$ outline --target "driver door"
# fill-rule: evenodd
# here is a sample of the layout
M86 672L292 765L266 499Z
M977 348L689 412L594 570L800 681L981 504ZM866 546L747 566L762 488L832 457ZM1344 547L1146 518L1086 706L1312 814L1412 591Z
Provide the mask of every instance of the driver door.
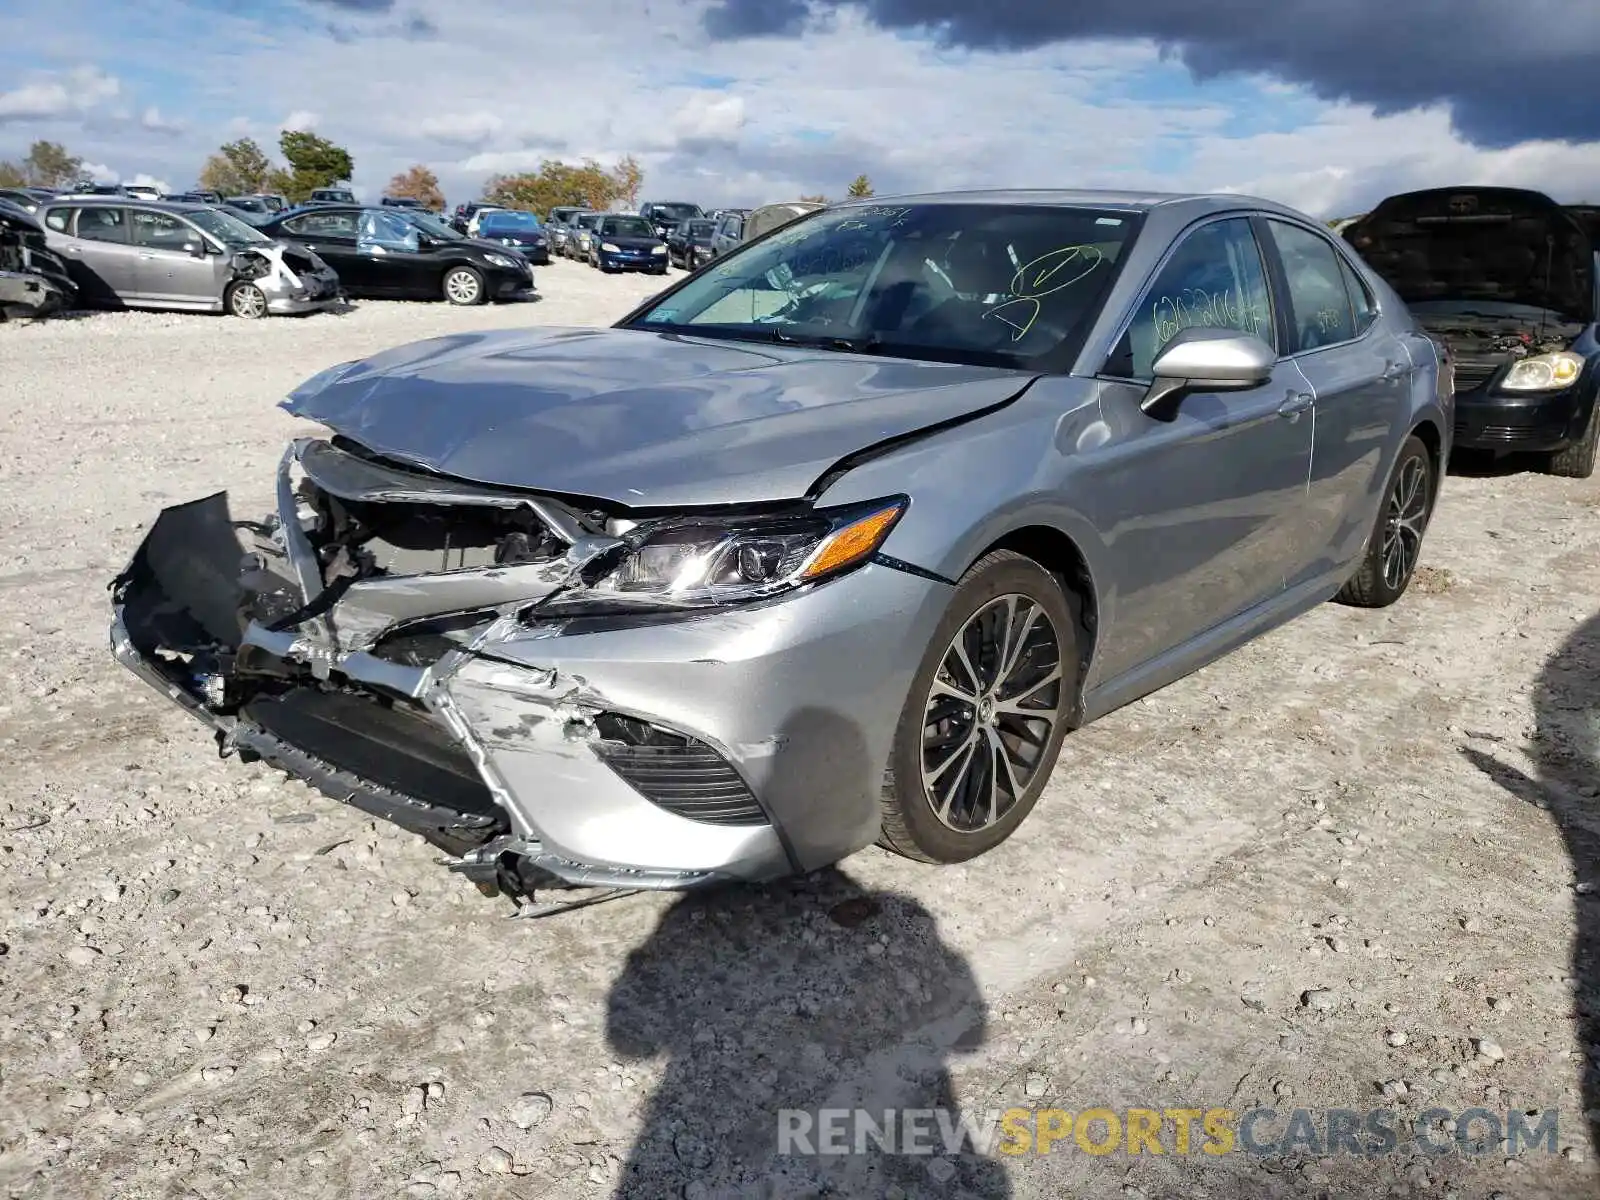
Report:
M362 214L357 231L357 254L363 261L367 282L366 287L374 294L392 296L434 290L428 265L429 259L422 249L420 230L401 217L381 211L367 211Z
M1262 255L1248 217L1208 221L1185 234L1152 280L1101 374L1110 381L1100 400L1110 439L1086 457L1084 494L1092 498L1094 523L1105 539L1114 571L1115 615L1103 635L1093 683L1105 682L1205 637L1229 621L1280 598L1312 553L1307 488L1313 438L1310 389L1291 359L1281 357L1267 383L1243 391L1187 391L1167 419L1145 414L1138 405L1151 379L1151 365L1165 343L1186 327L1224 327L1254 335L1283 352Z

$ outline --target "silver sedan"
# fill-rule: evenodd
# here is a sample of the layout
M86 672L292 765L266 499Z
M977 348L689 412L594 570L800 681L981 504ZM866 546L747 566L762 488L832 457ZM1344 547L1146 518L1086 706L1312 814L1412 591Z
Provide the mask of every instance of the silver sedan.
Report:
M815 869L874 843L935 864L965 861L1000 846L1035 806L1069 733L1329 599L1372 608L1396 602L1412 580L1450 446L1453 401L1442 355L1382 280L1312 218L1248 197L1038 191L876 198L809 213L658 294L612 328L455 333L328 369L294 391L284 407L337 435L297 439L282 458L277 511L264 522L236 522L223 495L164 511L114 589L117 658L212 729L225 749L263 760L446 848L457 871L516 894L555 883L680 888Z

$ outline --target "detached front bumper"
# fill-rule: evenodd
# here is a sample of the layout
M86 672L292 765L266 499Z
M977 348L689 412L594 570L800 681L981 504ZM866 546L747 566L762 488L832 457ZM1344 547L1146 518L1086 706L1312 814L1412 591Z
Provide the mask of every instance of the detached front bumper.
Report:
M417 832L468 866L509 852L569 883L682 889L728 880L760 880L827 865L869 844L878 833L878 799L894 729L916 664L947 599L946 586L877 564L763 607L653 623L532 620L526 607L568 585L580 545L556 562L357 581L328 604L295 524L290 451L281 478L277 523L240 529L221 494L164 511L114 588L113 651L122 664L215 731L222 749L261 758L333 796Z

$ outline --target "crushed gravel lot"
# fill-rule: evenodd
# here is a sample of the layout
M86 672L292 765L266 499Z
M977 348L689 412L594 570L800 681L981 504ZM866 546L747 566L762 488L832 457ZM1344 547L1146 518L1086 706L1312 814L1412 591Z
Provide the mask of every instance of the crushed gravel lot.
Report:
M251 322L193 315L103 314L0 327L0 649L10 677L1 692L0 1184L11 1197L949 1197L1581 1196L1599 1193L1581 1080L1600 1039L1596 872L1596 669L1600 664L1600 480L1569 481L1499 466L1450 476L1413 590L1379 613L1327 605L1188 679L1073 736L1041 804L1011 843L965 867L934 869L872 850L804 881L686 899L646 894L532 921L440 869L425 844L259 767L221 760L204 732L111 661L106 587L161 507L227 488L240 515L265 508L283 443L306 428L274 407L292 386L324 367L422 337L491 326L608 324L663 283L559 262L539 270L540 300L476 308L367 301L344 313ZM1089 1154L1068 1136L1049 1155L779 1157L777 1109L954 1105L973 1118L1012 1107L1277 1110L1276 1138L1292 1109L1392 1109L1404 1123L1431 1110L1559 1111L1557 1153L1532 1150L1423 1153L1405 1132L1392 1154L1249 1154Z

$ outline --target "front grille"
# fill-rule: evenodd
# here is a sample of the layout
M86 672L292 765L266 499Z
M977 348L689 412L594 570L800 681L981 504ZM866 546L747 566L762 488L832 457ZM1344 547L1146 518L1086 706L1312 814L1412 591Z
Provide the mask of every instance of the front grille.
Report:
M427 715L400 704L352 693L298 688L277 696L254 699L240 711L243 717L284 742L358 778L457 814L451 825L473 829L495 829L505 825L505 817L467 753L441 725Z
M1558 439L1565 433L1561 425L1525 426L1498 424L1490 424L1474 427L1467 423L1458 420L1455 427L1455 437L1458 442L1462 441L1503 443L1508 445L1529 442L1543 443Z
M1500 369L1501 363L1465 362L1458 359L1454 365L1454 374L1457 393L1473 390L1488 382Z
M692 737L650 723L612 713L602 713L594 722L602 740L594 743L597 754L619 776L657 806L687 819L718 826L751 826L768 824L765 814L736 769L708 745Z

